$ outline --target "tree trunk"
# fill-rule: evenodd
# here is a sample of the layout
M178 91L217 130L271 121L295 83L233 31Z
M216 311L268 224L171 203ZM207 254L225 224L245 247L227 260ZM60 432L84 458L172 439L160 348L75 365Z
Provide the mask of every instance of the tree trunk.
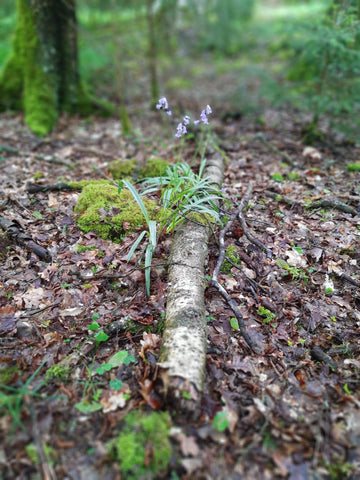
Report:
M77 28L75 0L17 0L17 23L15 34L13 50L8 58L0 78L0 107L5 108L23 109L25 113L25 120L31 130L40 135L44 135L52 130L56 123L60 112L65 111L71 113L78 112L85 115L91 113L95 107L100 109L103 114L107 108L109 114L110 107L102 102L97 102L86 93L79 79L77 48Z

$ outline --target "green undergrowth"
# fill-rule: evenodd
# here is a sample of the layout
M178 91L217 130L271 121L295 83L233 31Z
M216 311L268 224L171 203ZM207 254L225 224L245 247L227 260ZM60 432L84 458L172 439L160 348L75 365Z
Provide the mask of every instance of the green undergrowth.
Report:
M149 478L158 478L158 476L165 473L171 458L172 453L169 438L169 431L171 424L169 416L167 412L155 412L148 414L138 411L132 411L124 418L124 425L118 436L108 443L108 450L112 459L118 462L123 477L129 480L133 480Z
M81 230L85 232L93 231L102 238L118 242L121 241L122 237L140 227L146 224L145 219L137 203L130 192L124 188L119 194L116 186L102 182L88 184L83 188L74 211L80 215L78 219L78 224ZM160 220L161 213L155 201L143 197L143 201L152 220Z

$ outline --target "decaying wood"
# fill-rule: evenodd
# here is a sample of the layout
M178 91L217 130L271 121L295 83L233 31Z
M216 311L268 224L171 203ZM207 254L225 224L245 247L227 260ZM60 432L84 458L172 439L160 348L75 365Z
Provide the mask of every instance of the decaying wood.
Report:
M33 252L42 260L47 262L51 262L51 256L47 250L33 241L33 239L27 234L23 230L20 225L13 221L10 221L0 216L0 227L10 235L14 240L27 249Z
M164 385L168 398L176 398L176 405L190 411L195 408L204 384L207 335L204 296L205 284L204 273L204 267L208 251L207 245L211 231L209 226L197 223L186 221L176 234L171 249L168 274L169 278L165 325L162 347L159 359L159 364ZM217 186L222 184L224 171L224 164L222 156L214 150L204 172L204 177L208 177ZM183 398L184 391L188 393L192 400Z

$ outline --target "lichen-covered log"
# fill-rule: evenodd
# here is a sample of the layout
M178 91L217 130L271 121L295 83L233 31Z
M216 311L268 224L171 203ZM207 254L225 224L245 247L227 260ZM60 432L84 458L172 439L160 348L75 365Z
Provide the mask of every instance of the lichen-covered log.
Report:
M211 230L207 225L187 221L176 234L171 249L169 268L169 281L165 325L162 348L159 359L159 364L167 396L171 398L177 398L177 405L188 410L195 409L203 387L205 368L207 336L204 298L205 280L204 268L208 250L207 244ZM209 177L211 181L218 185L222 184L224 168L223 159L220 154L214 152L205 169L204 177Z
M75 0L17 0L16 4L17 14L17 20L13 48L0 75L0 110L11 108L25 110L25 120L31 130L40 135L50 132L55 125L60 112L65 111L71 113L76 112L87 115L96 109L109 113L112 107L102 102L95 100L87 94L79 78L77 50L77 31L75 5Z

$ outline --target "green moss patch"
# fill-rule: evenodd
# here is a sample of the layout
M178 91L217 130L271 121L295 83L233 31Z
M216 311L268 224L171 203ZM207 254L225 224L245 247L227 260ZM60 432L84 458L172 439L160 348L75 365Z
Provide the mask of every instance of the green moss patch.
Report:
M138 205L130 192L124 188L119 195L117 186L104 183L93 183L84 187L80 195L77 206L75 208L75 213L79 213L78 224L81 230L85 232L93 231L102 238L119 242L124 235L146 224L145 219ZM155 201L142 197L145 206L151 219L159 220L160 212Z
M139 178L152 177L157 177L165 175L167 169L169 165L169 162L161 158L150 158L146 163L144 167L140 169L139 174Z
M135 172L137 165L136 159L119 159L109 163L108 170L115 180L120 180L125 179L132 178Z
M360 171L360 163L350 163L347 165L347 169L350 171Z
M226 249L225 253L228 258L236 265L240 265L240 259L237 253L236 247L232 245L229 245ZM231 269L233 266L229 261L225 260L222 265L221 268L221 272L226 273L230 273Z
M124 478L130 480L134 480L144 478L157 478L158 475L165 473L171 458L171 446L169 440L169 436L170 420L167 412L154 412L148 415L138 411L133 411L126 416L124 420L124 427L116 439L110 442L108 446L111 457L118 462Z
M108 170L115 180L120 180L132 178L136 175L140 179L147 177L154 177L163 176L166 172L169 165L168 161L161 158L150 158L145 164L144 166L140 167L137 172L137 161L134 159L120 159L109 163Z

